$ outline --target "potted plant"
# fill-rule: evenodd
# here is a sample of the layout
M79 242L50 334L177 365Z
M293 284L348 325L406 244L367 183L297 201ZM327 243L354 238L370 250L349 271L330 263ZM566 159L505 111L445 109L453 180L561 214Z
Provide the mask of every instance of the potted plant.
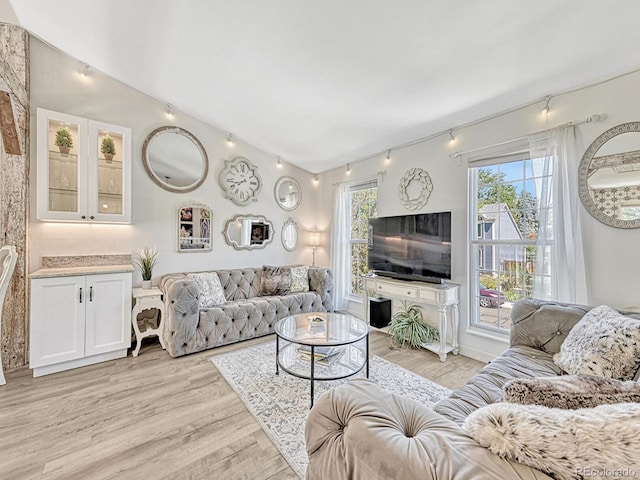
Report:
M157 263L157 259L159 252L156 248L144 247L145 248L138 249L133 258L135 264L141 272L142 280L142 288L147 289L151 288L152 270Z
M109 163L111 162L113 158L116 153L115 144L113 138L107 134L103 138L101 145L101 152L104 156L105 160Z
M415 305L408 305L407 302L402 302L402 307L398 312L393 315L388 331L390 338L392 347L401 348L407 343L411 348L420 348L425 344L431 343L440 340L440 335L438 329L422 321L422 312L419 306Z
M59 128L56 132L55 139L55 144L59 149L60 153L68 154L70 150L73 146L73 140L71 132L67 126Z

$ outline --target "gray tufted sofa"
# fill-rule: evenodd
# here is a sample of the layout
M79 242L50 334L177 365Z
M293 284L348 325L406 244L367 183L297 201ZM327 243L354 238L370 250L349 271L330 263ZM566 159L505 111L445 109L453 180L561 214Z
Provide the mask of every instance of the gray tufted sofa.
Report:
M198 300L199 291L194 281L186 274L168 274L161 278L160 288L163 292L165 307L165 318L163 335L169 355L176 357L273 333L275 322L283 317L299 313L333 311L333 275L330 269L318 267L309 267L309 292L288 294L281 296L260 296L262 267L227 270L216 270L224 291L227 303L206 309L199 309Z
M528 378L560 375L561 371L554 363L552 357L557 352L569 332L590 308L583 306L527 299L516 303L511 311L512 328L509 348L485 367L465 385L431 408L407 398L396 396L382 390L371 380L358 379L329 391L318 400L309 415L306 427L306 444L309 460L306 480L363 480L392 478L398 480L431 479L450 480L542 480L551 480L549 476L525 465L505 460L479 445L461 427L466 417L477 408L502 400L502 385L514 378ZM635 317L639 315L622 312Z

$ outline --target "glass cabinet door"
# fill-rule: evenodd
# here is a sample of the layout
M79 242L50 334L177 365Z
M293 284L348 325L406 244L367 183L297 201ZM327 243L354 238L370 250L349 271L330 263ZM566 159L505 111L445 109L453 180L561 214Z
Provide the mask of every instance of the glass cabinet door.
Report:
M37 113L37 211L39 220L60 221L130 223L131 132L129 128L117 126L38 108Z
M89 169L89 184L98 186L94 189L89 188L89 213L99 221L129 221L130 216L128 207L130 166L130 129L99 122L89 121L90 156Z
M86 185L84 179L86 175L86 164L84 152L86 151L86 120L81 118L41 109L38 110L38 218L43 219L47 218L62 220L81 220L83 215L86 217L86 206L83 201Z

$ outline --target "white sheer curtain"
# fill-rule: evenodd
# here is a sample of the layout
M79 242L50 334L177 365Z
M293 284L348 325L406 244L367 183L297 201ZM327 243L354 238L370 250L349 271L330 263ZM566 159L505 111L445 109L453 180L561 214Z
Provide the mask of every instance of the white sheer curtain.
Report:
M588 305L585 267L581 226L579 212L579 198L577 188L577 173L579 160L576 153L575 130L573 125L529 136L529 145L535 176L539 178L552 178L551 182L536 180L536 195L538 199L538 209L539 229L536 244L536 278L534 284L534 297Z
M331 247L331 266L334 276L334 305L336 310L346 309L348 305L347 298L350 291L351 271L350 218L351 204L350 187L348 182L335 186L333 217L332 224Z

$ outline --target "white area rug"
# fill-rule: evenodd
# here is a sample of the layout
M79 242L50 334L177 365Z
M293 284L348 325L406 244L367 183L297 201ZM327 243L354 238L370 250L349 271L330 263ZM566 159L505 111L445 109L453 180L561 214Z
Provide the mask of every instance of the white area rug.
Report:
M244 403L296 473L302 479L308 462L304 439L304 429L310 405L310 385L308 380L300 379L281 371L279 376L275 374L275 341L227 353L216 355L210 359ZM370 378L388 391L414 399L425 405L430 405L449 395L450 391L443 387L377 356L372 356L370 367ZM324 392L350 379L333 381L315 381L315 400ZM349 379L366 376L364 371Z

